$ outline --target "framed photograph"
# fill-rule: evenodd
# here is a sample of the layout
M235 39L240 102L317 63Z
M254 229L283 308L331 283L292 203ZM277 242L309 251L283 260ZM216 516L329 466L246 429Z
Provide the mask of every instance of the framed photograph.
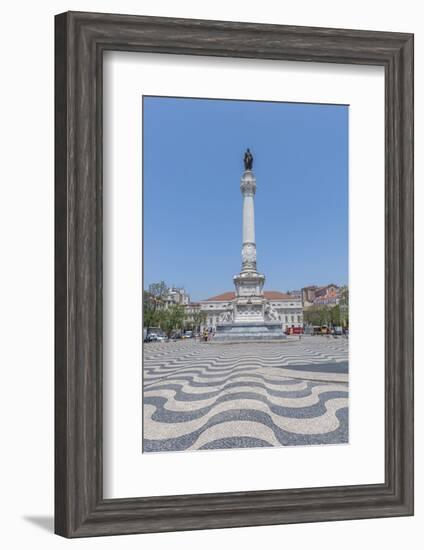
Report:
M56 279L55 340L55 532L61 536L78 537L413 515L413 34L71 12L56 16L55 95L55 275Z

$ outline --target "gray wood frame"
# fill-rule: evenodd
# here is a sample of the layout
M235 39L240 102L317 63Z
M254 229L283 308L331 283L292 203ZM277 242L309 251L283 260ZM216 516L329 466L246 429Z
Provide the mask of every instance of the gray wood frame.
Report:
M413 511L413 34L333 29L69 12L55 16L55 132L55 287L56 299L55 314L55 532L66 537L75 537L292 523L412 515ZM385 68L385 365L385 482L381 484L298 489L105 500L102 495L102 55L105 50L114 50L377 65Z

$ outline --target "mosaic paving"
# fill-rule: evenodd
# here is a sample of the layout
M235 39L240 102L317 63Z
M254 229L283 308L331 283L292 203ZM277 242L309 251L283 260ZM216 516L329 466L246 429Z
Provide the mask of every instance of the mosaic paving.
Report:
M346 338L306 337L294 338L282 343L268 344L214 344L186 341L148 344L144 346L143 397L143 452L149 452L323 444L348 443L348 342Z

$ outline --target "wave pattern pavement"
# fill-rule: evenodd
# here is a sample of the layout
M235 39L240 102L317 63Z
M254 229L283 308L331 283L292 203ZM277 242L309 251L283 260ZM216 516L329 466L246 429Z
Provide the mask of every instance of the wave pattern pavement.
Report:
M343 338L332 339L318 336L289 339L282 343L254 344L211 344L189 341L149 344L144 346L143 369L143 452L152 452L325 444L348 443L348 341Z

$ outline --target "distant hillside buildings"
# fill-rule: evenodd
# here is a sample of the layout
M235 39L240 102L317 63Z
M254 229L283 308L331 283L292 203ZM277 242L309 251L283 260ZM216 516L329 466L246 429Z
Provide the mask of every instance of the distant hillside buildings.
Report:
M166 299L166 303L169 307L169 305L181 305L186 306L190 304L190 297L188 293L182 288L171 287L168 291Z
M325 286L316 286L316 285L305 287L301 289L303 307L307 308L308 307L321 305L334 306L339 304L340 300L340 294L341 288L334 284L330 284Z

